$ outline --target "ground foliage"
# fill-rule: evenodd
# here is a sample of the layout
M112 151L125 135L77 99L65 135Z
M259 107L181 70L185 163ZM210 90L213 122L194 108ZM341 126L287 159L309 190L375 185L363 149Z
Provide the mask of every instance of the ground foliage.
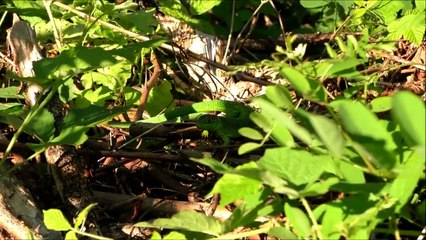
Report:
M250 27L250 39L281 38L281 43L270 56L249 59L247 63L230 67L230 74L240 71L254 72L258 69L269 69L273 74L263 78L277 84L265 88L264 93L250 99L257 111L250 116L257 128L242 128L239 133L245 138L236 152L249 160L240 164L221 162L213 157L191 157L191 163L151 163L170 172L172 176L184 175L192 181L181 178L188 190L197 191L201 198L220 194L219 207L227 207L233 211L229 218L222 220L196 212L180 212L169 218L132 218L137 227L159 229L151 234L153 239L208 239L212 238L231 239L266 235L282 239L307 238L330 239L367 239L371 237L417 237L425 225L425 146L424 65L403 54L424 47L425 2L421 0L409 1L351 1L347 0L299 1L224 1L220 0L194 1L160 0L159 10L202 32L227 39L230 29L235 38L242 31L247 34L246 24L255 16L266 21ZM35 152L41 152L48 146L62 144L78 146L83 150L89 148L87 143L94 140L117 142L122 133L107 127L109 121L138 104L140 92L131 86L144 84L144 59L150 58L150 53L167 41L167 32L160 29L154 14L157 9L144 0L145 8L132 1L119 3L104 1L61 1L67 6L113 24L116 30L85 19L54 4L47 7L43 1L9 1L0 8L9 13L17 13L34 27L48 57L34 63L35 78L21 78L9 72L6 77L39 84L60 96L60 100L72 106L59 126L53 115L43 108L43 97L38 107L28 110L14 84L1 88L0 118L4 138L11 139L9 148L18 141L25 143ZM92 163L94 189L112 189L133 194L145 193L151 197L184 200L188 192L171 194L157 185L148 169L129 169L120 165L107 171L101 170L106 157ZM190 95L163 75L160 82L152 91L145 110L152 116L167 108L175 98ZM68 232L66 236L71 239L82 233L79 229L85 216L95 205L90 205L71 226L60 211L53 209L45 211L45 224L52 229ZM150 143L144 141L140 148L149 151L159 150L173 154L181 147L172 141ZM296 33L331 36L319 43L298 43ZM142 36L151 36L152 40L140 41L117 29L132 31ZM9 152L5 151L2 162L7 161ZM404 74L405 69L411 69L410 75ZM54 203L45 203L50 209ZM283 31L293 34L282 36ZM3 20L2 29L8 24Z

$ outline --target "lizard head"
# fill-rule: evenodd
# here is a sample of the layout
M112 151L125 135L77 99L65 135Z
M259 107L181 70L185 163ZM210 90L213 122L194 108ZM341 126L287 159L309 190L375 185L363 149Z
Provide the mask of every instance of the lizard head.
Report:
M213 115L206 114L199 116L196 120L196 124L199 129L205 130L220 131L221 125L221 117Z

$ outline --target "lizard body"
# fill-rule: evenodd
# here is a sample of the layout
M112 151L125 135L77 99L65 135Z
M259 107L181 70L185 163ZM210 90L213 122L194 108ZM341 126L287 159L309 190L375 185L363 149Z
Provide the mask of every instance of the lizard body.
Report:
M237 102L222 100L213 100L210 101L195 103L191 105L179 108L165 113L151 118L128 123L110 124L113 126L122 127L126 128L133 124L154 123L170 122L175 120L180 117L186 116L190 114L197 113L220 112L225 113L225 116L204 115L200 116L196 119L198 129L211 131L217 133L224 140L225 144L229 143L230 138L239 136L238 129L244 126L250 125L251 122L249 116L254 110L250 107Z
M179 117L186 116L193 113L221 112L225 113L227 117L231 118L244 119L249 119L249 116L253 109L240 103L234 102L232 101L218 100L209 101L196 103L170 111L152 118L147 119L138 121L135 123L159 123L164 122L171 121Z

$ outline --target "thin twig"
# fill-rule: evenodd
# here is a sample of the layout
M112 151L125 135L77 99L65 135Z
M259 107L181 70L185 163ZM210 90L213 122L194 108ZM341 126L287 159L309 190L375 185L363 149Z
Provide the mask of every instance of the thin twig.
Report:
M229 49L231 43L233 30L234 26L235 6L235 0L232 1L231 19L230 28L227 43L225 50L225 52L223 56L222 63L222 64L227 65L228 61L228 57L227 57Z
M154 68L152 74L150 78L144 85L141 90L141 92L140 103L134 116L134 117L133 121L137 121L141 119L143 114L148 97L149 93L152 88L156 83L160 75L160 66L154 52L152 52L151 56L151 60Z

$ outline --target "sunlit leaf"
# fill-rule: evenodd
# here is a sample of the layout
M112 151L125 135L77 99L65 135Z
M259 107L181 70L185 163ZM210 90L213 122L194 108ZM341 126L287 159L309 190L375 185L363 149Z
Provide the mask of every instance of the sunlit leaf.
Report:
M74 226L75 228L79 228L84 221L87 217L89 213L97 204L95 203L96 204L91 204L84 208L78 215L75 221Z
M311 228L311 224L308 217L302 210L298 208L293 206L287 202L284 205L284 211L286 215L290 222L291 226L293 226L298 236L300 236L304 238L308 238L310 236Z
M216 193L220 193L221 198L220 201L220 206L225 206L234 201L239 199L243 199L245 195L248 195L253 193L259 191L262 184L260 181L239 175L237 175L230 173L225 173L216 183L209 195ZM237 167L236 170L250 168L255 168L258 166L253 162L251 162Z
M392 107L392 98L388 96L384 96L386 97L379 97L372 100L370 104L371 106L371 110L374 112L382 112L390 110Z
M72 228L68 221L63 214L59 209L50 209L48 210L43 210L43 214L44 222L47 228L52 230L59 231L66 231Z
M222 226L220 222L211 216L207 216L203 213L188 211L183 211L185 212L180 212L174 215L170 218L160 218L150 222L139 222L134 225L137 227L150 227L170 229L183 230L202 233L214 236L219 236L222 232Z
M264 155L258 162L259 166L283 178L283 179L296 185L300 185L314 182L314 181L318 180L322 173L331 167L333 161L331 156L323 155L315 155L306 151L290 149L288 148L272 148L266 150Z
M242 144L238 149L238 154L241 155L242 155L257 149L261 147L262 145L258 143L250 142L249 142Z
M404 137L408 144L412 145L425 146L426 142L425 129L426 122L425 120L426 116L424 103L417 97L413 94L408 92L398 92L392 99L392 116L399 124Z

